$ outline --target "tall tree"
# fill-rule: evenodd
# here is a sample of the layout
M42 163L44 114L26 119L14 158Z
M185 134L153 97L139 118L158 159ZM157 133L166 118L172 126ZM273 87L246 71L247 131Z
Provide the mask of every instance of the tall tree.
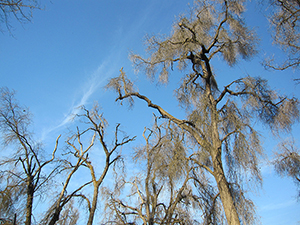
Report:
M8 158L1 160L2 171L7 180L14 180L13 184L17 189L19 185L24 187L25 191L24 195L26 196L25 217L25 224L30 225L31 223L33 212L33 201L36 194L50 179L54 175L57 170L57 166L46 173L45 170L50 170L45 168L55 160L55 153L57 149L59 137L57 138L51 159L45 160L41 153L42 153L41 144L35 141L32 134L29 130L29 126L31 125L30 114L27 108L20 106L14 97L14 92L9 91L7 88L0 88L0 129L3 141L5 145L9 146L12 150ZM6 186L12 186L9 181Z
M284 70L291 67L294 68L298 68L300 64L300 54L299 56L300 44L299 42L300 38L300 0L270 0L269 2L271 10L271 14L269 19L272 30L272 34L273 38L275 44L279 45L282 50L286 53L286 57L281 57L284 59L272 59L265 62L265 66L271 68L278 70Z
M77 132L68 139L67 143L70 147L70 150L75 157L77 162L76 167L79 161L84 167L88 169L90 176L90 180L87 184L92 184L92 196L90 199L87 194L77 192L86 185L82 185L78 191L72 193L72 195L82 198L87 204L89 212L87 225L92 225L94 220L99 197L100 187L108 173L109 169L115 165L122 157L119 149L126 144L133 141L135 137L131 138L125 135L120 139L120 124L116 124L113 143L111 146L107 144L106 135L107 122L100 111L99 107L96 103L91 111L83 107L82 109L84 113L78 116L86 127L79 129L77 127ZM92 154L91 150L95 143L97 141L103 151L104 157L104 162L101 164L90 156ZM86 149L83 148L83 139L90 135L92 136L90 143Z
M242 1L228 0L210 0L206 1L197 1L189 16L184 16L173 26L173 31L169 37L151 37L147 39L150 58L144 58L138 55L132 54L131 58L137 67L144 69L147 76L153 78L157 76L160 82L167 82L173 69L173 64L178 63L178 69L183 72L182 82L175 93L180 104L187 109L186 119L177 118L160 106L152 102L148 97L141 94L134 89L134 85L127 77L122 69L119 77L111 79L107 85L118 93L117 100L121 101L126 99L132 102L134 97L145 101L149 107L159 112L162 117L168 119L185 131L196 144L195 153L191 159L215 180L228 225L247 224L253 224L255 220L253 209L253 203L244 196L245 184L245 178L261 184L261 178L258 163L262 150L258 133L253 126L253 122L258 118L275 132L279 130L289 130L294 122L299 118L298 103L297 99L279 95L268 87L266 80L258 77L246 77L231 81L220 91L211 66L213 58L221 56L230 67L236 64L240 58L249 59L256 53L257 41L256 34L245 25L242 15L245 9Z
M74 198L82 195L81 192L83 188L92 183L92 181L88 181L80 183L78 187L73 187L72 191L70 190L69 185L71 180L81 167L86 166L86 162L88 159L88 155L90 151L94 144L95 138L95 134L89 144L84 150L83 148L83 144L81 140L82 135L77 127L77 133L68 138L67 143L70 149L65 155L70 155L74 157L66 159L62 159L60 173L65 175L66 179L63 179L61 191L55 199L53 204L48 209L42 221L43 224L53 225L59 221L69 221L66 219L60 219L61 213L68 211L71 211L64 208L69 207L71 210L72 208L70 203L72 202ZM76 148L74 144L74 139L77 140L79 145L80 145L80 149ZM68 214L63 216L64 217L68 216Z

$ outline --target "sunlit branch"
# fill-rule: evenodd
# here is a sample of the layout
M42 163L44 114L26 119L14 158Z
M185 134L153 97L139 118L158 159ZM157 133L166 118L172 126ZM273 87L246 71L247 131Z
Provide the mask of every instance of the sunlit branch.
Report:
M211 174L214 176L214 172L207 166L201 163L197 160L192 157L197 154L192 154L188 159L193 161L195 163L200 167L204 168L205 169Z
M82 194L75 194L72 196L77 197L79 197L85 200L87 203L89 211L91 211L91 203L89 199L89 198Z
M147 97L140 94L136 92L134 92L123 96L119 96L116 100L121 100L134 96L148 103L148 107L154 108L154 109L158 110L161 115L163 118L167 118L169 119L184 129L191 131L191 133L195 133L190 126L192 125L189 121L183 120L178 119L173 116L164 110L164 109L157 105L152 103ZM203 142L202 138L196 136L195 138L201 143ZM195 135L197 135L196 133Z
M221 140L222 143L230 136L233 134L237 133L238 131L238 129L236 129L226 134Z

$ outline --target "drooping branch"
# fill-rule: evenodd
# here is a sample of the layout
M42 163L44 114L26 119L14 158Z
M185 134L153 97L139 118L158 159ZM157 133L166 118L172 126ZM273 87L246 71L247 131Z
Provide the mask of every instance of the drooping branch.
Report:
M173 116L162 108L162 107L153 103L150 99L143 95L137 92L133 92L131 88L131 92L127 92L127 94L122 94L121 88L123 88L125 93L125 90L129 90L127 88L127 84L126 82L122 84L119 84L119 86L113 88L117 89L119 96L116 100L117 101L121 101L128 98L136 97L144 101L149 105L147 106L156 110L160 113L163 118L166 118L170 120L176 124L180 127L190 132L201 146L209 146L209 144L203 139L204 135L205 134L202 134L202 138L198 133L203 133L198 129L190 122L186 120L181 120ZM121 68L120 73L121 71L121 77L125 77L125 74ZM107 88L111 87L109 83ZM195 128L196 129L198 130L196 132Z

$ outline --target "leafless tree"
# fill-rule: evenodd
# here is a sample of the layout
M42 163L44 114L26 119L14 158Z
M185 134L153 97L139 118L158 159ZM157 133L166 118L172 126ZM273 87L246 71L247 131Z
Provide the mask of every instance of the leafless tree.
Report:
M250 76L236 80L232 80L220 91L211 66L212 59L220 55L229 66L236 64L240 58L249 60L256 52L257 39L255 33L246 26L242 16L245 9L242 1L226 0L220 1L197 1L189 16L182 16L174 26L172 34L168 37L149 37L147 41L150 58L144 58L138 55L132 54L131 57L137 68L143 69L149 77L154 78L158 75L158 81L166 83L173 68L173 64L177 63L179 71L184 72L180 87L175 91L180 104L187 109L187 119L178 119L158 105L153 103L148 97L137 92L134 86L122 69L119 77L112 78L107 86L115 90L118 94L117 101L128 100L132 103L135 98L145 101L149 107L159 112L162 117L168 119L185 131L196 144L194 159L196 164L212 176L216 184L227 220L227 224L231 225L255 223L255 213L252 201L245 197L245 180L260 184L262 180L258 164L259 157L263 154L259 136L252 123L258 118L275 132L281 130L290 130L291 126L299 117L298 103L297 99L279 95L268 87L266 80Z
M110 223L121 224L193 224L197 223L193 219L189 210L189 206L193 204L198 205L197 199L192 193L192 189L189 184L193 179L186 150L184 147L184 140L182 132L176 132L169 126L165 127L166 124L157 125L157 117L153 129L144 129L143 136L146 142L145 146L138 147L133 157L137 164L142 169L128 181L122 175L116 182L116 190L106 190L106 194L108 198L108 219ZM118 194L122 188L131 189L131 193L125 198L119 198ZM171 131L166 134L166 130Z
M284 70L291 67L294 68L298 68L300 64L300 59L299 55L300 45L299 41L300 39L300 0L270 0L269 2L271 10L271 14L269 18L272 30L272 36L276 45L279 45L286 54L284 57L277 58L273 58L269 60L266 60L265 65L268 68L279 70Z
M99 189L105 178L109 170L117 161L121 159L121 155L118 149L122 146L134 140L135 138L130 138L125 135L120 143L119 138L119 123L115 129L115 138L113 148L109 148L105 140L105 133L107 122L100 111L98 104L95 104L92 110L90 111L84 107L82 107L83 114L77 115L75 116L80 118L83 129L78 128L67 140L68 150L68 154L72 158L65 159L63 164L64 166L63 171L66 171L66 179L63 183L62 190L58 197L48 211L43 221L44 224L53 225L57 223L62 225L66 219L60 217L61 213L66 211L65 207L70 206L70 202L74 201L74 197L79 198L87 203L89 215L87 224L92 224L94 219L95 213L97 206L99 195ZM81 174L83 169L88 169L91 177L88 180L82 179L77 188L70 189L69 185L72 178L81 168ZM94 153L95 145L97 144L97 140L101 147L105 156L104 165L103 165L97 160L90 159L90 155ZM91 199L84 193L83 189L89 186L91 183L93 187L93 194ZM75 213L72 218L77 220L78 215ZM102 165L102 172L97 171ZM87 147L83 146L88 143ZM89 142L86 141L90 138Z
M16 187L20 185L24 188L26 199L25 214L25 224L30 225L31 223L33 212L33 201L36 194L50 179L57 171L57 167L55 167L45 174L44 169L53 162L55 158L55 154L58 146L58 137L50 159L46 160L42 157L41 144L33 140L33 136L28 129L31 123L30 116L28 109L21 107L14 98L14 92L9 91L7 88L1 88L0 93L0 130L4 144L8 146L12 152L9 157L1 161L2 172L8 181L5 186L11 187L10 179L14 181L12 185Z
M123 136L121 141L119 136L120 130L119 131L120 123L115 128L115 136L112 147L106 143L106 130L107 122L100 111L99 107L96 103L91 112L84 107L82 107L84 114L78 115L83 124L87 125L87 127L81 130L77 127L77 132L68 139L67 143L70 147L70 150L77 160L75 166L70 163L70 168L76 168L80 166L88 169L90 176L90 181L83 185L71 194L73 196L82 198L87 204L89 212L87 225L92 225L97 207L100 187L110 168L113 166L122 158L119 149L126 144L133 141L136 137L130 138L127 136ZM96 160L89 157L92 153L92 148L95 144L96 140L103 151L105 160L103 165ZM92 184L93 189L92 199L82 192L78 192L88 184ZM91 141L86 149L83 148L84 144L83 139L84 139L91 134ZM103 167L99 173L99 167ZM68 196L64 196L64 198L69 198ZM65 187L63 191L66 191Z
M83 188L93 182L89 181L80 183L79 187L73 188L73 190L68 189L71 179L74 175L81 167L85 166L88 159L89 152L93 146L96 135L95 133L90 143L86 149L83 149L83 144L81 140L82 132L81 134L77 126L77 133L73 135L67 140L67 144L71 147L71 151L69 152L75 159L75 163L71 163L74 160L68 159L61 160L61 174L64 174L66 178L63 182L63 186L61 192L55 200L52 206L49 208L42 221L43 224L53 225L59 221L65 221L65 219L60 219L60 216L66 206L70 207L70 203L74 197L81 196L80 192ZM76 139L81 149L76 148L73 142ZM71 194L66 194L69 192Z
M38 1L34 0L0 0L0 22L5 24L6 28L9 30L11 29L11 25L10 21L12 17L13 17L22 23L26 22L31 20L32 16L32 13L34 9L40 9L39 4L38 6Z

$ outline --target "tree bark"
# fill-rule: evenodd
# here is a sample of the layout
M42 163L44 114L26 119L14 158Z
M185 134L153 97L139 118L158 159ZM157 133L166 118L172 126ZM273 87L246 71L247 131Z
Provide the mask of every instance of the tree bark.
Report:
M60 208L56 208L55 212L54 212L50 221L48 225L55 225L55 223L59 220L60 214L61 210L62 212L62 207L58 207Z
M93 181L94 188L92 204L90 208L89 216L88 220L87 225L92 225L95 214L96 208L97 208L97 204L99 192L99 188L103 181L108 171L110 164L110 154L107 154L106 159L106 165L103 171L101 176L98 181L96 179L94 169L91 164L88 164L88 165L90 169Z
M212 149L209 151L211 155L213 164L214 173L213 173L217 184L220 195L221 200L224 210L228 225L240 225L239 217L234 202L223 168L222 159L222 143L220 139L218 122L219 120L217 106L217 102L214 97L212 93L212 88L211 79L213 76L210 65L209 61L205 54L207 52L203 46L202 51L201 58L203 61L202 65L203 74L205 74L206 90L206 94L210 102L210 115L212 131Z
M28 181L27 192L26 209L26 216L25 225L31 225L32 210L33 206L33 202L34 188L31 180Z
M229 225L240 225L239 217L233 199L233 197L230 191L229 185L226 179L223 168L221 158L221 150L218 150L214 156L213 155L213 160L214 176L217 183L218 188L225 213L228 224Z
M94 190L92 203L90 211L88 220L87 225L92 225L93 223L94 216L95 214L95 209L96 211L98 197L99 185L95 185Z

